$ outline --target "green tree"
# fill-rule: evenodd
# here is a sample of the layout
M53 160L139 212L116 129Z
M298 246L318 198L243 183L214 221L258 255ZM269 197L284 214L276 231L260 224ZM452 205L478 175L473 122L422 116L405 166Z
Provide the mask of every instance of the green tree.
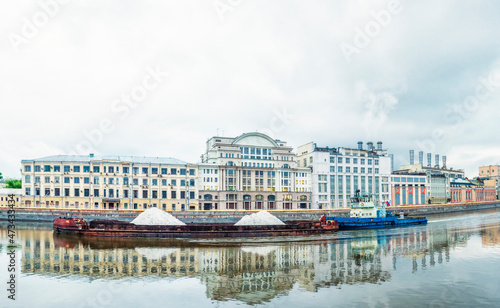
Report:
M1 171L0 173L0 181L3 177Z
M5 180L6 186L5 188L11 188L18 189L22 188L22 181L17 179L7 179Z

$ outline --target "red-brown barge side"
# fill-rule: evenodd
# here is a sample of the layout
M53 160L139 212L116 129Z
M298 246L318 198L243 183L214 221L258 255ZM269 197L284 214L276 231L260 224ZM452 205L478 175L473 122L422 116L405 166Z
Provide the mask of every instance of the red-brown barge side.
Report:
M285 225L237 226L233 224L223 223L193 223L182 226L158 226L136 225L129 222L114 220L93 220L88 223L83 219L71 218L55 218L53 225L54 233L84 236L113 237L134 237L157 238L221 238L244 237L263 237L286 236L298 236L327 234L332 233L338 230L338 224L334 221L325 222L324 220L320 221L288 221Z

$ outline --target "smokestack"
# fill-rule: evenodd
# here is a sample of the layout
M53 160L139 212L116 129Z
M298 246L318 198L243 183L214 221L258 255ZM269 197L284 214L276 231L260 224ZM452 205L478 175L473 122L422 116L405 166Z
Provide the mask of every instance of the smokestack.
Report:
M377 149L381 151L383 150L383 143L380 141L378 141L377 144Z
M374 146L373 148L373 142L369 141L371 142L367 142L367 149L368 151L373 150Z
M438 168L439 168L439 154L436 154L435 157L435 163L436 163L435 167Z
M443 169L446 169L446 164L447 156L443 156L442 158L443 162Z
M394 172L394 154L389 154L389 155L391 162L391 173Z
M414 150L409 150L410 160L410 165L414 165Z
M432 165L432 155L431 153L427 153L427 167L431 167Z
M364 142L360 141L358 143L358 150L362 150L363 148L363 143Z
M424 161L423 163L424 157L424 153L423 151L419 151L419 164L422 166L424 166Z

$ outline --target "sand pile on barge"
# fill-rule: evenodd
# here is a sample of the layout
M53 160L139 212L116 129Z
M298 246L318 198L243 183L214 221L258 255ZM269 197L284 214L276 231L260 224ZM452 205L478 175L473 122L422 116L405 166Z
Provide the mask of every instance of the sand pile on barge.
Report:
M235 225L239 226L266 225L286 225L282 221L273 215L266 211L260 211L258 212L250 215L246 215L239 220Z
M184 225L186 224L176 218L170 214L157 208L150 208L145 211L136 217L131 223L137 225Z

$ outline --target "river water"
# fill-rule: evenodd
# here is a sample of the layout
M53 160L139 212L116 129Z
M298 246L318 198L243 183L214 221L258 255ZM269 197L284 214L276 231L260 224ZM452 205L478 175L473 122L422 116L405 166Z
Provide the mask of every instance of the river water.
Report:
M193 241L109 239L100 241L57 236L53 234L49 225L17 224L15 267L16 300L8 299L8 267L10 260L7 245L9 240L5 222L0 222L0 307L243 307L250 306L297 307L497 307L500 302L500 209L463 214L431 216L427 225L392 229L353 231L343 231L327 237L279 238L252 240L233 240L222 242L218 240Z

